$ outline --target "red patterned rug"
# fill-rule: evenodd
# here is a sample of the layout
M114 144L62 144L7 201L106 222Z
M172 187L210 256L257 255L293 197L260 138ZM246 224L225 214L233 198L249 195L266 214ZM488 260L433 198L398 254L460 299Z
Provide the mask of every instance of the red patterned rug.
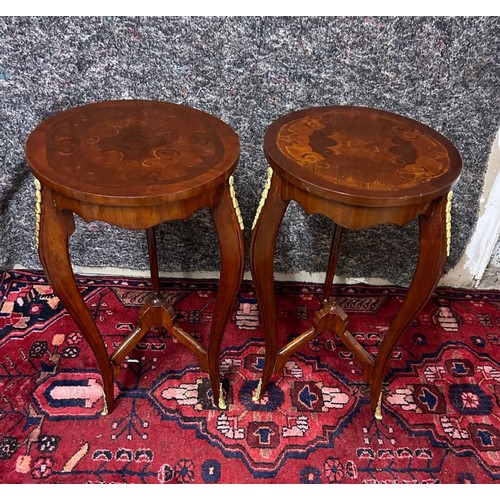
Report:
M449 483L497 483L500 479L500 291L438 289L395 351L384 390L383 421L376 421L369 410L368 391L357 362L333 336L323 334L293 356L280 376L275 376L267 397L256 403L251 400L262 368L264 346L256 301L250 284L243 285L223 342L222 369L229 409L219 411L212 402L207 376L199 370L194 355L170 336L151 330L133 352L116 382L117 408L112 414L103 417L101 382L91 351L41 273L14 271L0 274L0 477L2 483ZM138 309L150 290L148 280L121 278L79 278L78 284L110 350L135 326ZM336 286L335 293L349 317L349 330L373 354L405 294L404 288L359 286ZM162 289L174 305L179 324L206 344L218 282L162 280ZM309 327L322 290L315 284L277 284L281 343Z

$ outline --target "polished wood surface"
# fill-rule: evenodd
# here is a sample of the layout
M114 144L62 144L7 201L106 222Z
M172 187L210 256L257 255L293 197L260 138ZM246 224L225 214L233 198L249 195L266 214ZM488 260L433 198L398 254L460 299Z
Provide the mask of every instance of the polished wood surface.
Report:
M26 145L26 156L35 175L48 186L61 193L86 202L116 205L147 205L193 197L227 179L239 156L239 140L233 130L222 121L206 113L184 106L166 102L125 100L103 102L76 107L60 113L44 121L29 138Z
M446 138L430 128L414 120L384 111L367 108L339 106L307 109L289 114L275 121L267 130L264 141L266 155L273 168L289 182L318 195L362 206L388 206L411 205L416 199L427 201L447 192L459 173L461 166L460 156L457 150Z
M324 331L334 332L363 366L363 379L371 385L371 407L376 417L381 419L381 392L390 357L400 337L428 300L439 280L446 261L448 237L446 223L447 195L459 177L462 165L459 153L450 141L432 129L411 119L383 111L366 108L333 106L306 109L283 116L270 125L264 138L264 151L272 169L270 185L263 194L254 226L250 251L251 269L266 337L266 351L261 386L261 395L265 390L273 374L283 369L288 358L308 341ZM386 223L403 225L418 217L420 230L420 245L418 262L408 294L392 322L375 359L357 341L349 332L347 317L330 296L343 228L358 229ZM332 245L323 296L323 307L316 313L312 327L281 348L277 344L277 317L273 278L275 242L284 213L291 199L297 201L308 214L321 213L335 222Z
M41 123L31 134L26 145L26 155L34 175L40 182L41 199L39 204L40 214L39 252L42 264L53 288L92 348L103 379L104 413L111 412L115 406L113 384L127 355L152 326L165 329L195 354L202 370L209 373L215 405L225 406L220 389L219 359L222 336L242 279L244 268L244 249L240 215L231 176L239 157L239 140L233 130L217 118L197 110L165 102L145 101L108 101L73 108L58 114ZM74 230L74 213L87 221L100 220L129 229L146 229L152 282L152 296L139 312L138 325L112 353L108 353L100 333L77 288L68 250L68 240ZM185 219L202 207L210 208L219 240L221 260L221 273L208 344L204 347L174 323L174 309L160 296L154 226L166 220Z

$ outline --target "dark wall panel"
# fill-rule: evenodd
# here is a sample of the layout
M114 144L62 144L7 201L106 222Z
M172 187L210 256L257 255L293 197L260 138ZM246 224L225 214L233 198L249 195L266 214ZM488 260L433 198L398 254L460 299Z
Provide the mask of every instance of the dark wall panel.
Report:
M455 263L463 252L477 218L478 203L488 156L500 118L499 18L192 18L0 18L0 267L6 268L17 262L31 268L41 268L34 246L33 186L22 148L28 134L43 118L72 106L105 99L136 98L167 100L195 107L214 114L229 123L241 137L242 155L234 180L245 222L247 239L265 177L266 163L262 153L262 138L268 124L283 113L313 105L342 104L371 106L407 115L433 127L454 142L464 158L464 173L456 189L453 208L453 238L450 264ZM347 231L338 270L346 276L383 276L398 283L407 283L413 270L417 249L417 227L414 223L405 228L381 227L357 232ZM219 266L216 239L209 214L203 210L188 221L162 224L159 236L160 268L167 271L217 270ZM113 266L140 269L148 267L144 234L112 228L103 223L79 224L70 246L75 264L90 266ZM277 245L277 271L324 271L332 225L321 216L305 217L301 209L293 203L286 215Z

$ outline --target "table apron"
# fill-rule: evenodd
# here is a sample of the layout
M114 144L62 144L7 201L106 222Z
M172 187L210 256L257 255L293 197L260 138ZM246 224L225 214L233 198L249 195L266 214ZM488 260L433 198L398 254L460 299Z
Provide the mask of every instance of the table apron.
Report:
M281 197L287 201L293 200L300 204L306 214L322 214L341 226L350 229L361 229L383 224L393 224L404 226L419 215L424 214L430 214L437 200L426 201L408 205L374 207L349 204L315 195L287 182L282 179Z
M87 222L96 221L103 221L113 225L127 229L145 229L169 220L179 220L186 219L201 208L214 208L218 203L223 192L223 183L216 189L210 190L192 198L148 206L123 206L99 205L68 197L59 193L51 192L54 204L59 211L67 210L73 212Z

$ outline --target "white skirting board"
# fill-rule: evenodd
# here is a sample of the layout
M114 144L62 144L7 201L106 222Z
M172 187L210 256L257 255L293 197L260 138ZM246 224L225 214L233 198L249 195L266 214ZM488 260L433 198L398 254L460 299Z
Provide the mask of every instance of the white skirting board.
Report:
M500 174L497 174L486 205L484 213L479 218L474 232L466 249L466 254L468 259L464 267L469 270L477 282L480 281L490 260L500 233Z

